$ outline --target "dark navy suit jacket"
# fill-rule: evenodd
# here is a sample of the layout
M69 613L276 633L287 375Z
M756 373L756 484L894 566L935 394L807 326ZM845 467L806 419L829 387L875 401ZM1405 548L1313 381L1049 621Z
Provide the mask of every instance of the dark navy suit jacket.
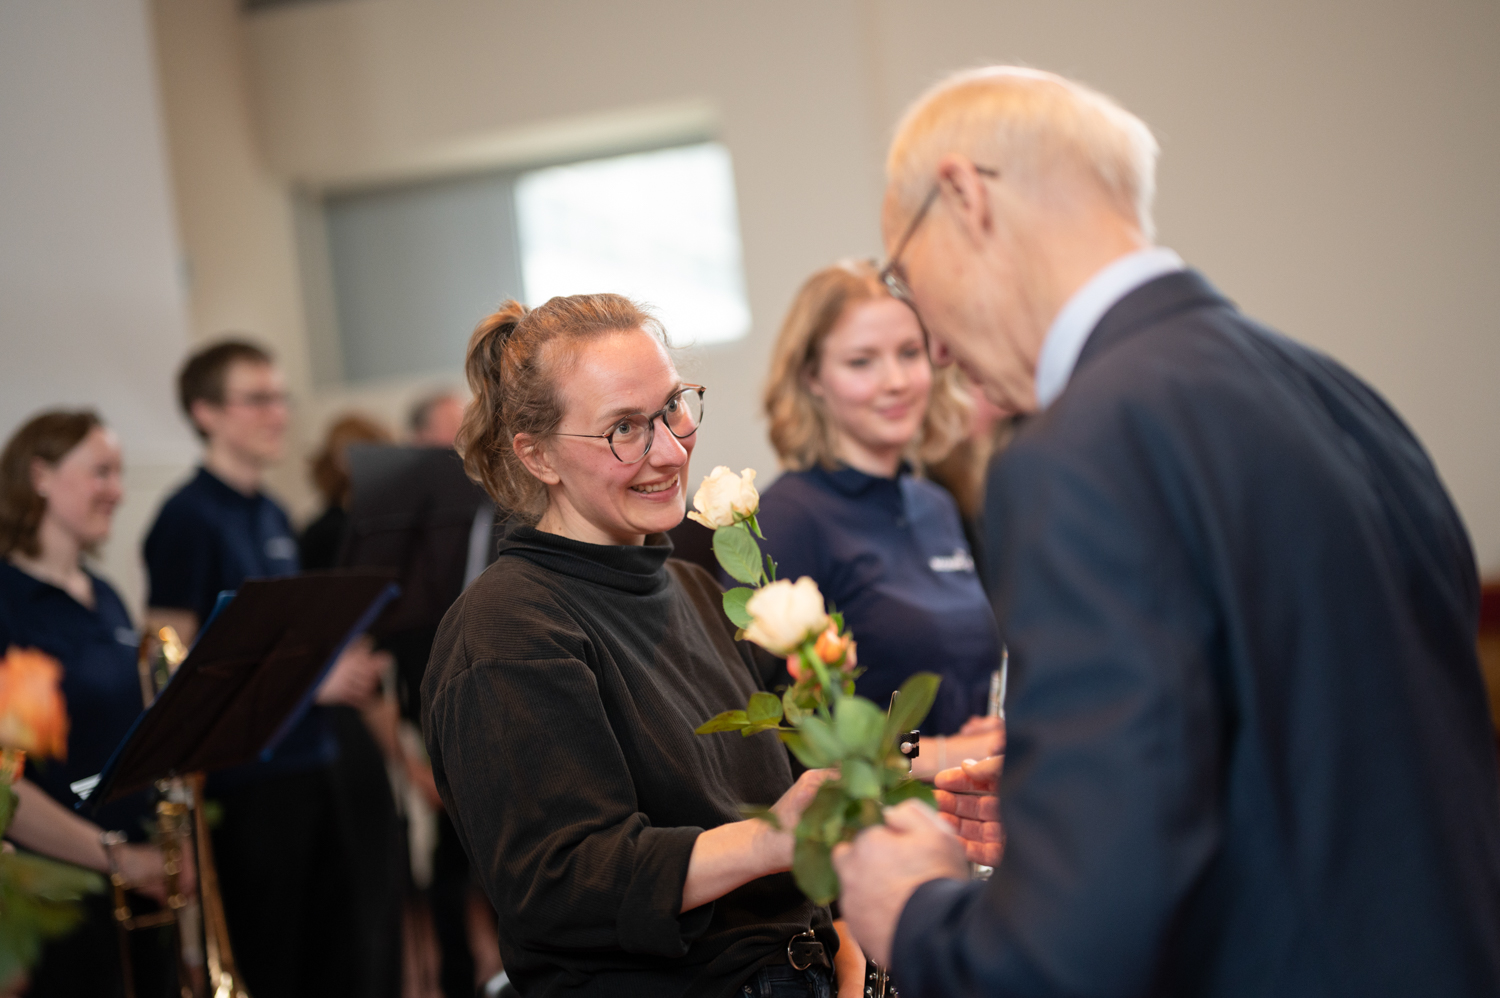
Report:
M1476 570L1465 531L1422 447L1375 392L1333 361L1247 320L1195 272L1156 278L1115 304L1092 333L1065 392L1021 433L993 471L988 512L998 620L1011 652L1008 752L1000 794L1008 850L988 884L930 881L911 898L898 924L893 969L905 998L945 995L1443 996L1500 995L1500 774L1474 647L1478 607Z

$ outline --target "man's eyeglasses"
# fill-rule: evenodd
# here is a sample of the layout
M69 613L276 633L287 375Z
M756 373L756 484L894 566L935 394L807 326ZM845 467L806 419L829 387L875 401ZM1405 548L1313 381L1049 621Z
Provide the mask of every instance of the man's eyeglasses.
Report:
M941 181L936 181L928 192L896 246L888 262L879 272L879 278L893 296L916 311L911 291L900 264L901 256L921 222L939 196L941 189ZM998 180L1001 172L997 169L975 165L974 170L982 176Z
M641 461L650 451L654 438L655 421L659 418L676 439L685 439L695 434L703 418L705 386L686 385L671 396L663 408L649 415L633 414L620 417L607 434L582 434L556 433L560 436L606 439L616 459L623 463L632 464Z
M291 403L291 396L286 392L257 392L235 397L226 397L221 404L225 407L238 406L260 410L264 410L276 407L289 407Z

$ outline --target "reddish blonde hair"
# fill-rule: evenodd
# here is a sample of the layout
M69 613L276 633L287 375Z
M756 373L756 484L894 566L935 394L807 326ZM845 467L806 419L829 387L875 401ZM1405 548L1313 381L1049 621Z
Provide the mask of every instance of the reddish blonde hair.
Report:
M541 438L554 430L563 415L558 382L573 358L570 351L579 341L612 332L642 329L666 344L666 334L659 321L632 300L613 293L555 297L532 310L511 299L477 325L467 349L465 372L473 396L455 442L470 477L481 484L499 507L534 522L546 509L546 488L527 469L514 450L515 435L522 433Z

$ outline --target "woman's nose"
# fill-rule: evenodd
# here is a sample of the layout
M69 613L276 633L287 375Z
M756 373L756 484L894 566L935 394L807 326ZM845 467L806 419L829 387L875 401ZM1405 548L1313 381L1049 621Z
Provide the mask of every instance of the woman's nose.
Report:
M687 441L681 440L674 435L662 420L657 420L653 429L653 439L651 448L647 458L652 465L658 467L670 467L684 463L689 453Z

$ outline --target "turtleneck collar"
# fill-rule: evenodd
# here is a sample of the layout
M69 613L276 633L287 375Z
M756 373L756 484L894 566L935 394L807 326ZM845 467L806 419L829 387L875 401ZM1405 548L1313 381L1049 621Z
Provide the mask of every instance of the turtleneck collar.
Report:
M665 561L674 552L671 540L664 534L648 535L644 545L597 545L538 530L530 525L513 529L499 546L498 555L520 557L550 571L636 595L651 595L668 584Z

